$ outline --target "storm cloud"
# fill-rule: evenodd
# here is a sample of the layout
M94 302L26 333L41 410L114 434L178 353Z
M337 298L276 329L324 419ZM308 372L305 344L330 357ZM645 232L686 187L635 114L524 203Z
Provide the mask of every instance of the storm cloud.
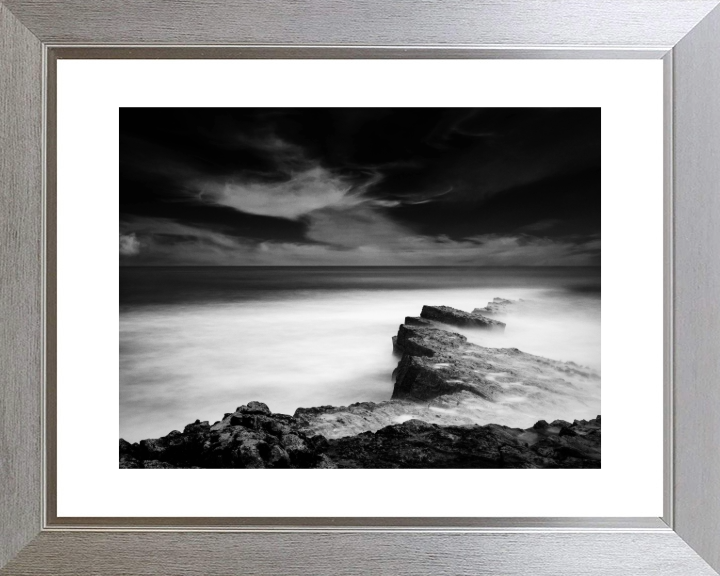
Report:
M120 263L130 265L384 265L555 266L600 265L600 110L592 109L125 109L120 113Z

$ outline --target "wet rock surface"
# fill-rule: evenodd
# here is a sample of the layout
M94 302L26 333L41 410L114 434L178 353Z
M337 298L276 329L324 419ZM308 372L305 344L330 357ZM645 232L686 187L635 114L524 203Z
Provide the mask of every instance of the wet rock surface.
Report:
M598 373L570 362L561 362L525 353L515 348L488 348L469 343L465 336L426 326L414 326L405 324L400 326L394 346L405 353L395 371L396 378L393 399L412 399L420 401L455 392L466 391L491 401L508 394L513 387L526 398L541 397L545 391L556 395L571 394L575 397L584 384L600 378Z
M437 324L408 317L393 338L394 350L401 358L394 373L395 383L392 400L378 403L364 402L343 406L327 406L298 409L294 414L307 434L321 434L330 439L358 434L415 419L442 425L463 425L486 424L502 417L506 423L514 422L513 426L532 426L538 413L548 415L573 413L578 399L585 398L589 406L594 399L589 390L595 389L600 376L596 371L568 362L561 362L525 353L513 348L488 348L469 343L465 336L439 328Z
M298 409L293 416L273 413L262 402L249 402L213 424L197 421L158 439L143 440L134 444L119 440L120 468L595 468L600 466L600 416L591 420L562 421L524 420L526 428L487 424L499 415L526 402L532 414L557 414L557 399L582 397L582 390L600 378L598 373L570 362L562 362L528 354L513 348L487 348L470 343L465 336L441 328L436 322L447 324L451 315L459 322L482 320L505 326L497 321L445 307L424 307L420 317L406 317L393 340L394 351L402 356L394 373L395 383L392 399L384 402L363 402L340 407L326 406ZM512 301L495 298L499 306Z
M429 306L425 305L422 309L420 317L427 320L432 320L453 326L483 328L490 329L504 330L505 323L489 318L485 317L480 314L471 313L445 306Z

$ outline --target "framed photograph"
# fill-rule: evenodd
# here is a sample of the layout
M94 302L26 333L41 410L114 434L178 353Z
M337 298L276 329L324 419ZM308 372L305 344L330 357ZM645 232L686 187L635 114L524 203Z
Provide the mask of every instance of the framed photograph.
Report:
M713 575L720 569L718 354L720 268L716 260L720 134L720 11L717 0L612 3L468 3L444 7L409 3L299 7L233 2L172 8L160 2L42 4L5 0L0 5L2 132L0 247L2 330L0 561L2 574L263 574L416 573Z

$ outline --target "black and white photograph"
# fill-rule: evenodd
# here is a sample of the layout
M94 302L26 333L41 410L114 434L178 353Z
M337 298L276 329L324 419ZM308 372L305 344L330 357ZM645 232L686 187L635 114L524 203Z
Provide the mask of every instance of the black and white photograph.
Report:
M120 108L119 287L119 467L129 469L248 468L377 469L580 469L601 467L601 109L592 108Z

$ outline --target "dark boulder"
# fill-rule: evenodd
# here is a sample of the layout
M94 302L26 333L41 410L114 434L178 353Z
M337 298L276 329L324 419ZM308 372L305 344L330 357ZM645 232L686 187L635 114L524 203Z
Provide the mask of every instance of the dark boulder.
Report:
M241 406L236 409L236 412L240 413L253 414L261 414L269 416L271 412L267 405L261 402L252 401L245 405Z

